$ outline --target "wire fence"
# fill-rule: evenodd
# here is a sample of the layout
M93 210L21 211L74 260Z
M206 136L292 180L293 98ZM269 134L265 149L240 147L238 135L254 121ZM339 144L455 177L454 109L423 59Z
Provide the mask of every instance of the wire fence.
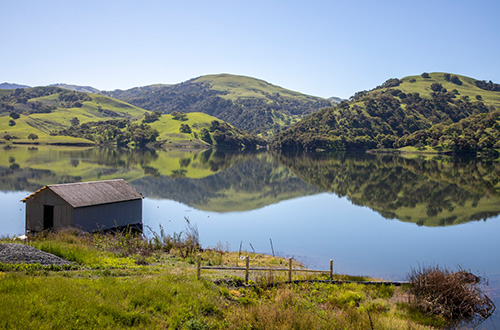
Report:
M257 272L267 271L288 272L288 283L297 283L305 281L319 281L317 280L292 280L292 275L299 272L306 273L316 273L329 275L329 280L320 282L339 283L348 283L371 284L401 285L408 283L404 281L357 281L335 280L333 278L333 261L331 258L329 270L321 270L302 268L292 268L292 258L288 258L288 268L256 267L250 267L250 260L249 256L245 256L245 267L233 267L211 266L201 266L201 254L198 254L197 259L197 278L201 279L201 270L224 271L245 271L245 284L248 286L250 271L259 271Z

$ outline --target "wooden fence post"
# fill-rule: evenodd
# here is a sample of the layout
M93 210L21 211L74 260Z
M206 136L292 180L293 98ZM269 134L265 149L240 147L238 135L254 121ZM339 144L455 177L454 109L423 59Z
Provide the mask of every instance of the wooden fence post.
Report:
M245 274L245 283L248 284L249 280L249 258L248 254L245 258L246 265Z
M330 259L330 280L333 280L333 261L334 260Z
M201 273L201 254L198 254L197 257L197 279L200 279Z
M289 261L289 273L288 275L290 284L292 281L292 259L290 256Z

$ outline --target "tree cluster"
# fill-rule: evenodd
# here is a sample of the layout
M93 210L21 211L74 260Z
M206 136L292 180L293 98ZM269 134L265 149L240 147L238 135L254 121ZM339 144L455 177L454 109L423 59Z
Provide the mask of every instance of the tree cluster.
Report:
M75 125L69 128L59 131L58 134L68 136L84 138L93 141L97 144L105 144L114 143L119 146L124 146L132 142L138 147L144 147L147 143L155 142L160 133L156 129L152 129L149 125L143 123L139 124L135 123L131 123L127 120L119 119L113 119L111 120L85 123L80 125Z
M487 82L483 80L484 81L480 81L478 80L476 81L475 82L476 86L484 90L493 91L500 91L500 84L493 83L491 80Z
M144 123L151 123L157 121L158 121L161 116L161 112L157 111L153 111L155 112L149 112L145 113L145 116L143 120L141 121Z

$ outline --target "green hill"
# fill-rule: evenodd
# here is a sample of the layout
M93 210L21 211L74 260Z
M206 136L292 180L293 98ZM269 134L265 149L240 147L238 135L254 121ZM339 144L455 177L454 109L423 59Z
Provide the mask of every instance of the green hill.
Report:
M276 133L291 124L298 121L305 115L315 112L320 109L332 105L328 100L291 91L254 78L225 74L209 75L189 80L183 83L172 85L154 85L130 89L124 91L120 90L104 92L105 95L120 99L150 111L159 111L167 114L174 111L185 112L202 112L218 118L240 129L264 136Z
M383 84L370 91L357 92L349 101L341 102L337 107L324 109L306 118L280 134L272 142L272 146L277 149L302 149L311 150L320 149L337 150L356 149L397 148L411 145L411 141L417 141L418 147L430 146L435 151L459 152L498 148L496 144L499 140L498 120L484 120L484 114L500 108L500 86L489 82L480 81L467 77L442 73L432 73L398 79L389 79ZM431 129L435 125L441 125L440 129L450 126L450 134L433 140L427 139L424 144L416 138L408 139L411 135ZM455 141L461 134L464 139L474 135L474 141L463 148L463 143ZM472 135L467 127L476 122L490 123L488 127L478 126ZM462 131L456 130L459 125Z
M39 137L35 140L40 143L61 144L88 144L93 142L89 140L76 137L60 136L59 131L69 127L75 123L75 118L79 124L106 120L111 118L127 120L135 120L141 118L147 111L118 100L103 96L68 90L57 87L36 87L34 88L20 89L5 91L0 97L0 138L7 140L12 140L18 143L27 143L35 141L28 138L31 133Z
M163 116L159 113L154 113L106 96L77 91L72 91L58 87L38 87L29 89L4 90L0 95L0 139L20 143L71 144L78 145L87 144L126 145L130 143L141 146L159 140L163 146L194 146L226 148L254 148L263 142L259 139L233 127L209 115L198 113L183 114L174 112L175 116L171 115Z

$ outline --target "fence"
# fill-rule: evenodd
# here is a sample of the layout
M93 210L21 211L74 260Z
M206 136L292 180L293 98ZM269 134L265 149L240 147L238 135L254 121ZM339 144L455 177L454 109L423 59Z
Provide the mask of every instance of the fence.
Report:
M245 256L245 267L229 267L207 266L201 266L201 254L198 254L197 259L197 278L200 279L201 275L201 270L217 270L228 271L230 270L245 271L245 284L248 284L250 271L281 271L288 272L288 283L311 282L324 282L341 284L344 283L355 283L369 285L391 285L398 286L409 283L406 281L362 281L340 280L333 280L333 259L330 260L330 270L318 270L298 268L293 269L292 264L292 258L289 258L288 268L280 268L250 267L250 261L249 256ZM292 281L292 272L301 272L316 273L329 274L330 281L314 280L300 280Z
M289 282L292 282L292 272L301 272L318 273L329 274L331 281L333 278L333 260L330 260L330 270L321 270L305 269L299 268L293 269L292 264L292 258L289 258L288 268L274 268L254 267L250 267L250 261L249 256L245 256L245 267L228 267L206 266L201 266L201 254L198 254L197 259L197 278L200 279L201 275L201 270L220 270L225 271L234 270L245 271L245 283L248 284L250 271L283 271L288 272L288 278Z

